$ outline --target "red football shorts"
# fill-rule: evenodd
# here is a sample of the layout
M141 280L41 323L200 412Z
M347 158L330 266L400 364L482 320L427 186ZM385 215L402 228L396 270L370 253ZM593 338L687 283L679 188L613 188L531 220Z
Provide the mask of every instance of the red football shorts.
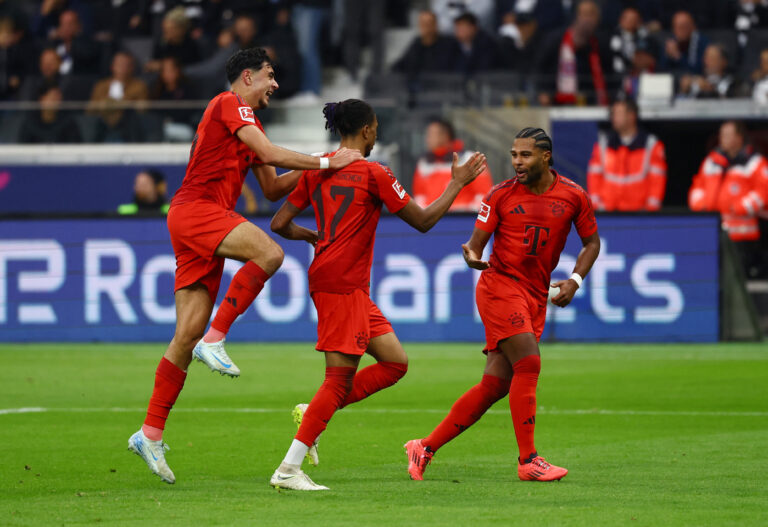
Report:
M536 298L517 280L507 275L489 269L482 272L476 288L476 300L480 316L484 325L486 337L486 347L484 351L498 352L498 343L506 338L523 333L533 333L538 342L543 332L546 315L546 298Z
M357 289L350 293L339 293L313 292L312 297L318 313L318 341L316 347L317 351L333 351L351 355L361 356L366 352L370 339L393 331L392 326L366 292Z
M226 236L238 225L248 220L239 214L206 200L196 200L194 201L172 206L168 212L167 223L176 259L175 291L199 282L207 288L212 301L214 303L220 285L225 259L214 255L215 251Z

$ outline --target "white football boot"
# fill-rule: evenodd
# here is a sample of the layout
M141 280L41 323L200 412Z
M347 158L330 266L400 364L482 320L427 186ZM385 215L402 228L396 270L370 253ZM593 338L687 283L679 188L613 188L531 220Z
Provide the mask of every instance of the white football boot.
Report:
M310 447L305 457L313 466L317 466L319 463L319 456L318 451L319 435ZM301 424L304 414L308 408L308 404L297 404L291 413L295 424L299 427Z
M141 457L146 463L152 472L157 475L165 482L171 484L175 483L175 477L168 465L164 456L165 451L171 448L161 440L157 441L149 440L144 434L142 430L139 430L130 437L128 443L128 449Z
M290 490L313 491L330 490L328 487L314 483L304 472L300 470L295 474L281 473L278 468L271 477L270 481L270 485L276 488L288 489Z
M206 343L201 339L194 348L193 355L195 359L204 363L214 372L218 372L222 375L227 375L234 378L240 376L240 370L229 357L224 348L225 339L212 343Z

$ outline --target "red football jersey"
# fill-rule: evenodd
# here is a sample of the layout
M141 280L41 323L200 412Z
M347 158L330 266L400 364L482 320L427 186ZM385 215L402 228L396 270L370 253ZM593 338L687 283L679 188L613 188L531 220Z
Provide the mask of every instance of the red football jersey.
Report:
M575 224L577 232L582 238L597 233L597 224L589 197L579 185L553 171L555 179L551 187L541 195L534 194L515 179L508 180L494 187L482 202L475 227L495 235L489 262L493 268L517 278L534 294L547 296L551 274L557 265L571 228L571 223Z
M311 204L314 209L319 237L315 250L315 256L309 270L309 292L347 293L359 288L369 293L375 234L383 203L392 214L400 211L411 199L388 167L364 160L355 162L338 171L316 170L304 171L295 189L287 200L302 211Z
M175 194L171 205L189 202L199 199L212 201L229 210L233 210L241 193L243 182L251 165L260 162L253 151L235 135L238 129L247 125L256 125L263 133L263 127L250 106L238 95L231 91L219 94L209 103L199 124L191 147L190 158L182 185Z

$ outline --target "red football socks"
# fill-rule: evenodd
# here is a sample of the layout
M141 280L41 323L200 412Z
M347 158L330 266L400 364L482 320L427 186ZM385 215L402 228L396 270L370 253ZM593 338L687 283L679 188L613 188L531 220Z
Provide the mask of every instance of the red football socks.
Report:
M455 402L446 418L437 426L431 434L422 440L422 444L434 452L460 434L481 418L490 407L508 393L511 380L488 375L483 375L481 382L470 389Z
M407 364L381 361L367 367L360 371L354 376L352 389L341 405L340 408L361 400L383 389L393 385L399 381L407 372Z
M356 370L354 367L327 367L324 382L316 393L303 416L301 424L295 438L308 446L312 445L317 437L323 432L334 413L341 405L351 390Z
M536 405L536 388L541 366L540 356L536 355L529 355L517 361L513 366L514 375L509 390L509 403L520 456L519 460L521 464L529 462L536 456L536 450L534 444L534 436Z
M245 312L263 287L269 276L266 272L252 261L248 261L234 276L224 299L210 327L219 333L206 334L204 342L216 342L222 339L221 334L227 334L232 324L238 316Z
M150 399L143 430L146 436L152 440L160 440L170 411L183 387L187 374L164 357L163 356L156 370L154 390ZM161 437L157 437L159 429Z

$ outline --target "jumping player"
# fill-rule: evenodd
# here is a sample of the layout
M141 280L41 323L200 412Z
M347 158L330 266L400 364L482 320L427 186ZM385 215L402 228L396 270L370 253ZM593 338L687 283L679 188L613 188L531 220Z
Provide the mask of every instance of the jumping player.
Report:
M537 452L534 443L537 383L541 365L538 344L544 327L550 276L557 264L573 222L583 244L571 278L551 284L560 290L552 299L552 303L563 308L568 305L598 256L600 245L596 222L589 198L581 187L552 170L552 141L541 128L525 128L517 134L511 150L511 160L517 176L494 187L483 201L470 240L462 246L464 257L469 267L483 271L476 287L477 306L485 328L487 360L482 380L456 401L447 417L425 438L408 441L405 445L410 478L422 481L424 471L437 450L475 423L497 401L508 393L511 413L519 451L518 475L521 480L553 481L567 475L567 469L548 464ZM494 240L489 263L481 260L483 250L493 234Z
M264 49L251 48L235 53L226 63L226 71L232 90L218 95L209 104L200 122L193 142L184 182L172 200L167 221L176 258L175 295L177 322L175 334L156 371L154 388L143 427L129 438L129 449L141 456L155 474L168 483L174 483L175 477L165 461L162 435L166 420L183 386L193 354L217 371L233 376L240 373L224 351L222 338L213 338L211 345L200 341L212 312L226 257L246 263L236 274L212 325L212 331L224 334L237 316L243 312L282 263L283 251L268 235L234 211L248 169L252 168L265 196L272 200L280 199L294 188L301 172L293 172L277 177L274 166L292 169L341 168L362 157L358 151L345 150L329 160L293 152L272 144L266 137L254 110L267 107L271 95L278 87L272 66Z
M337 409L342 408L396 383L407 372L407 357L389 322L369 297L369 287L375 232L383 204L393 213L421 232L429 231L447 211L462 188L476 178L485 168L485 156L476 152L464 165L458 165L458 156L454 154L451 180L440 197L424 210L418 206L405 191L389 169L377 163L360 160L339 171L329 170L304 171L296 188L273 218L270 228L285 238L315 243L315 256L309 270L309 289L318 313L318 341L315 349L324 352L326 364L325 380L308 406L298 404L293 415L300 423L299 429L282 463L271 477L270 484L277 487L299 490L328 490L325 486L315 484L301 469L301 463L308 454L317 465L316 441ZM341 135L341 147L357 150L367 157L376 142L378 123L373 109L363 100L350 99L342 102L325 104L326 128ZM310 204L314 209L318 232L296 225L292 220ZM358 363L364 353L370 354L378 362L357 372Z

